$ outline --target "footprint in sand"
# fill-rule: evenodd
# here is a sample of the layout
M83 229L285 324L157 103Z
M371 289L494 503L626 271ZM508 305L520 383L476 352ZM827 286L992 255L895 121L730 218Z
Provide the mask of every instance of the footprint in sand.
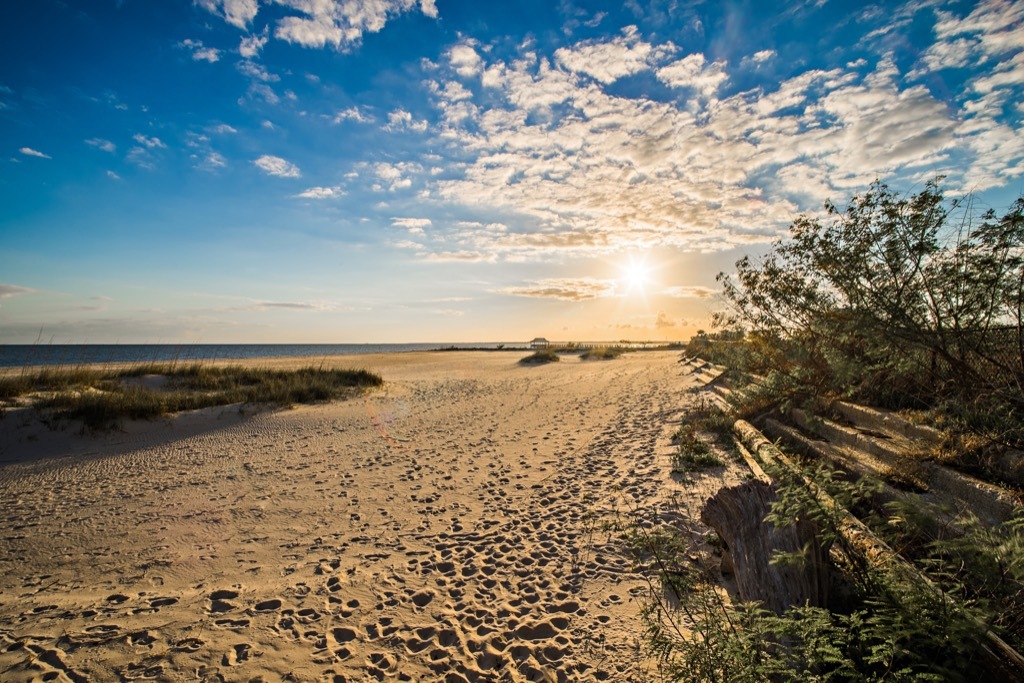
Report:
M256 652L253 650L251 645L247 643L236 644L222 659L223 666L237 666L245 662L252 656L256 656Z
M270 599L257 603L254 607L255 611L260 612L268 612L275 611L281 608L283 602L279 599Z
M234 610L237 606L230 601L239 596L239 591L228 589L223 589L212 592L208 599L210 603L208 610L211 613L224 613Z

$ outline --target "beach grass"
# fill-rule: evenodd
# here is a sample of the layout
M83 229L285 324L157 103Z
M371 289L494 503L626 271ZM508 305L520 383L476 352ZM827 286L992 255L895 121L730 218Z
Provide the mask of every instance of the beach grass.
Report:
M584 360L611 360L617 358L624 353L623 349L616 347L597 347L586 350L580 357Z
M279 370L248 366L215 366L195 364L145 364L109 370L80 367L65 367L27 372L0 378L0 400L20 401L57 417L81 420L86 427L96 429L108 428L122 419L150 419L188 410L235 404L266 404L282 406L329 401L350 395L359 389L379 386L384 382L380 376L364 370L332 369L309 367L292 370Z
M554 350L548 349L541 349L523 358L519 362L522 364L543 364L560 361L560 357Z
M678 474L683 474L726 465L725 461L720 458L709 445L697 433L693 425L685 422L672 436L672 440L677 449L672 457L673 473Z

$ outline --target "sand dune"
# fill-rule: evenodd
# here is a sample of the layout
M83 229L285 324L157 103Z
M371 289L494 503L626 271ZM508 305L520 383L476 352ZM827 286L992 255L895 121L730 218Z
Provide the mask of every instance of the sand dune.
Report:
M0 678L6 681L164 680L169 681L544 681L637 680L653 668L638 646L641 629L638 599L648 586L631 568L619 538L601 524L634 509L653 510L666 496L668 440L690 385L670 352L634 353L610 362L583 362L573 357L544 367L520 367L515 353L453 352L331 358L336 365L365 367L384 376L386 387L350 401L242 416L232 407L98 436L33 430L29 420L12 414L0 421L0 499Z

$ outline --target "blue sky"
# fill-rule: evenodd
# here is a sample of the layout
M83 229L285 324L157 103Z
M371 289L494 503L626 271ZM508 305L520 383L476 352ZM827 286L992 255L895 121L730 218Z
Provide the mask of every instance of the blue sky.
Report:
M35 0L4 5L0 40L0 343L400 342L553 339L686 339L719 307L715 277L745 254L759 254L802 212L819 212L826 198L841 203L876 178L908 192L941 173L951 194L973 190L982 204L1004 209L1024 188L1024 2L801 3L539 0Z

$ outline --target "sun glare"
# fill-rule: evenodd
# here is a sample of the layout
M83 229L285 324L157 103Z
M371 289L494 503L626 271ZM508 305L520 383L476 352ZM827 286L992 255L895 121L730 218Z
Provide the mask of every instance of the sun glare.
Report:
M647 286L651 281L651 270L647 263L641 260L631 258L629 262L623 265L621 269L621 274L619 279L627 294L644 294Z

